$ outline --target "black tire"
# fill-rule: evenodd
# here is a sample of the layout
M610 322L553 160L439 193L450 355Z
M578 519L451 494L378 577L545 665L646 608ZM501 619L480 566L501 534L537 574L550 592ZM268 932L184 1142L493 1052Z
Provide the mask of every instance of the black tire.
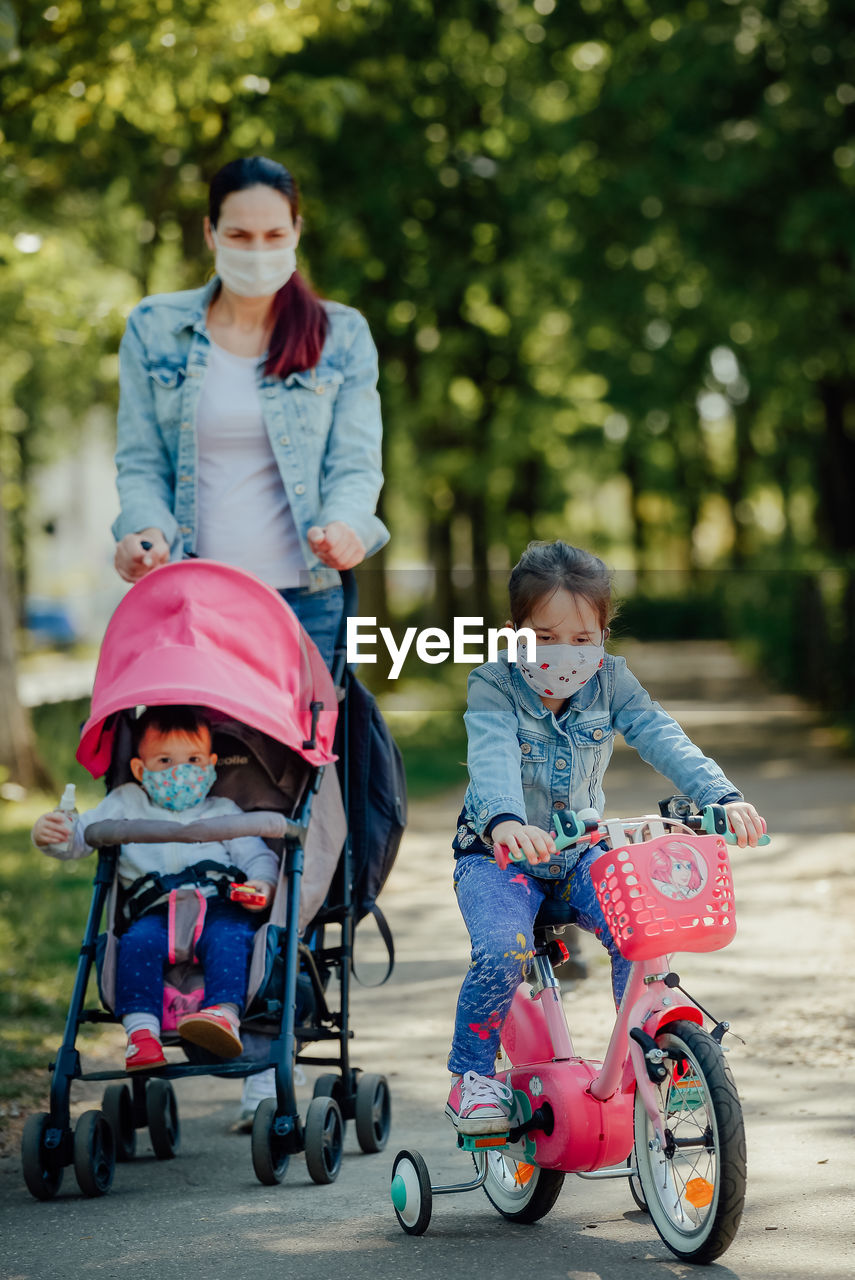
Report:
M44 1137L50 1121L50 1116L46 1113L34 1113L27 1118L23 1131L21 1146L22 1168L25 1184L32 1195L39 1200L50 1200L56 1195L62 1182L64 1169L58 1160L58 1152L46 1149L44 1145Z
M100 1110L88 1110L80 1116L74 1131L73 1158L75 1173L81 1191L88 1197L97 1197L105 1195L111 1187L115 1170L115 1145L112 1127Z
M635 1164L634 1153L631 1153L627 1160L627 1167L633 1171L628 1179L630 1192L635 1203L639 1210L649 1215L649 1210L641 1186L637 1168Z
M524 1224L534 1223L544 1217L553 1207L561 1191L565 1176L564 1172L542 1169L538 1166L515 1160L502 1151L489 1149L472 1155L477 1168L480 1172L482 1159L487 1161L487 1175L484 1185L484 1191L496 1209L508 1220Z
M251 1151L253 1168L257 1178L262 1184L270 1186L281 1183L287 1170L290 1159L290 1151L284 1150L273 1128L276 1116L277 1100L274 1096L262 1100L256 1108L251 1135Z
M338 1104L333 1097L323 1096L312 1099L308 1109L304 1133L304 1141L307 1170L315 1183L323 1185L332 1183L339 1174L342 1160L344 1137L344 1124Z
M136 1146L136 1130L134 1122L134 1109L130 1089L125 1084L113 1084L106 1087L102 1100L101 1108L113 1131L117 1162L128 1162L134 1158Z
M313 1090L313 1098L324 1097L331 1097L335 1099L344 1118L347 1091L344 1081L340 1075L333 1073L325 1073L316 1079Z
M364 1073L359 1077L356 1088L355 1107L355 1126L357 1139L362 1151L369 1154L381 1152L387 1144L391 1126L391 1098L387 1080L383 1075L372 1073Z
M679 1021L665 1027L655 1036L658 1047L669 1051L667 1079L656 1088L666 1121L666 1149L655 1150L654 1130L638 1093L635 1099L635 1158L647 1209L662 1240L677 1257L693 1263L709 1263L722 1254L734 1239L742 1216L746 1184L746 1147L741 1107L733 1078L719 1043L695 1023ZM667 1150L668 1134L674 1139L699 1143Z
M151 1078L146 1083L146 1112L150 1138L155 1155L158 1159L165 1160L175 1158L180 1146L180 1125L176 1097L170 1081L158 1078Z
M396 1157L393 1166L390 1193L398 1222L405 1232L412 1235L422 1235L430 1222L432 1211L432 1193L428 1169L421 1155L416 1151L401 1150Z

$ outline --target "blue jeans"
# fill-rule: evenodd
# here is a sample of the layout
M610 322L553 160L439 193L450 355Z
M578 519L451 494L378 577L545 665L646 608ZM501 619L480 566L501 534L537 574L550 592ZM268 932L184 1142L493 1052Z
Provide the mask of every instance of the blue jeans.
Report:
M327 666L332 667L335 642L343 610L343 589L338 586L312 592L305 588L286 588L279 591L315 644Z
M242 906L208 898L203 930L194 950L204 972L204 1006L232 1002L243 1011L256 922ZM163 1013L164 973L168 958L168 917L166 906L142 914L119 939L116 981L115 1014L120 1019L128 1013L147 1013L160 1019Z
M454 876L457 899L471 938L471 963L459 994L452 1046L448 1060L449 1070L462 1074L469 1070L492 1076L503 1023L533 953L533 925L539 907L547 896L567 906L567 920L598 937L609 953L612 964L612 984L616 1004L620 1000L629 975L630 962L623 958L614 943L595 895L589 868L600 849L587 853L567 877L553 882L526 874L522 863L502 871L493 859L482 854L466 854L457 859Z

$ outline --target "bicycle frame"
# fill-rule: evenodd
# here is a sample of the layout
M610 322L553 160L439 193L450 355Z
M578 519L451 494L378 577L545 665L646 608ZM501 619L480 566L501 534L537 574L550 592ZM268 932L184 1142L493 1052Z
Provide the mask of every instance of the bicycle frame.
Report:
M626 1176L623 1164L632 1149L632 1116L634 1088L638 1090L656 1133L664 1143L664 1124L642 1046L630 1037L634 1028L652 1037L665 1023L679 1019L702 1023L702 1013L693 1002L677 1001L663 979L670 970L665 957L633 964L602 1064L578 1057L575 1052L557 981L547 956L537 955L533 964L536 987L520 986L503 1029L503 1042L514 1065L500 1076L514 1089L518 1106L505 1150L545 1168L591 1175L614 1164L616 1176ZM548 1106L553 1122L543 1125L543 1104ZM531 1123L539 1111L541 1123Z

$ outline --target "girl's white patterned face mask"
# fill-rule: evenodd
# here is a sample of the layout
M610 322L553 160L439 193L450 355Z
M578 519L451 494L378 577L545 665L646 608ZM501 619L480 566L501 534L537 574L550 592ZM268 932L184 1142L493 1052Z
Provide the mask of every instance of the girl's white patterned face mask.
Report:
M206 797L216 779L216 767L212 764L202 766L191 763L183 763L161 770L143 770L141 783L153 804L174 811L182 811L199 803Z
M568 698L590 681L603 664L605 632L602 644L596 645L539 644L536 649L536 661L528 661L528 648L524 639L519 642L517 665L526 680L540 696Z

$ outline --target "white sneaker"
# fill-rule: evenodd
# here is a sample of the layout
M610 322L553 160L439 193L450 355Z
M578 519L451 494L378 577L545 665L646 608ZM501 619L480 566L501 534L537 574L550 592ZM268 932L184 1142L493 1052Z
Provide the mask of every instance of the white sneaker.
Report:
M234 1132L251 1132L256 1109L261 1101L276 1094L275 1069L271 1068L247 1077L244 1081L238 1116L233 1128ZM294 1064L294 1087L306 1084L307 1079L305 1073L301 1066Z
M508 1130L514 1106L513 1090L504 1082L470 1071L453 1082L444 1111L452 1120L459 1133L469 1135L503 1133Z

